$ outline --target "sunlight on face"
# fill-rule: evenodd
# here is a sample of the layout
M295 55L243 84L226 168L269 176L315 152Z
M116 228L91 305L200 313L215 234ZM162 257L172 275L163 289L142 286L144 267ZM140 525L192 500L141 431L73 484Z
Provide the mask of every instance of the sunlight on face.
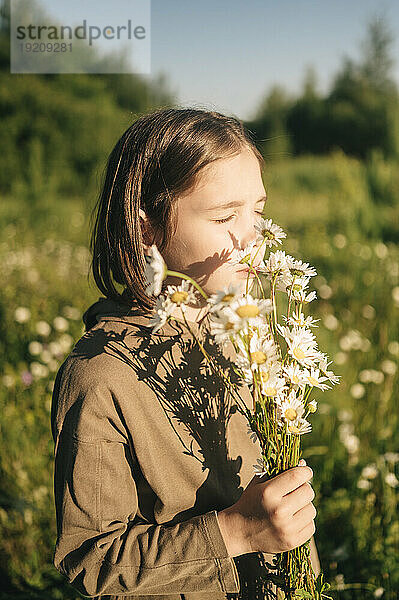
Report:
M163 257L170 270L174 270L187 274L199 283L208 295L215 293L230 283L234 283L245 290L246 274L239 271L243 265L233 265L232 261L236 258L238 251L243 249L258 237L253 225L261 218L266 196L258 160L250 149L245 149L235 156L215 161L202 170L193 189L178 198L177 203L177 230L167 249L162 252ZM166 283L172 285L179 285L182 280L168 276ZM261 251L256 258L256 265L262 260ZM228 207L224 206L234 202L238 205Z

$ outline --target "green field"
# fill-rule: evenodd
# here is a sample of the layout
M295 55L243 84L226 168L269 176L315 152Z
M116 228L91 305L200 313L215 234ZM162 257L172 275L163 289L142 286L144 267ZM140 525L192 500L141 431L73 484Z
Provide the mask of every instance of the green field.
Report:
M337 152L325 157L306 157L266 161L265 183L269 198L265 215L281 225L288 235L282 249L316 268L318 275L312 280L319 298L309 306L312 315L322 320L315 332L320 348L335 362L330 366L341 377L341 383L330 391L313 393L320 410L312 417L313 433L303 437L304 455L314 471L317 541L323 569L334 590L331 595L342 600L380 597L396 600L399 594L399 444L398 398L399 224L399 164L387 162L375 152L366 164ZM53 445L50 428L51 391L55 375L63 360L83 331L81 317L86 307L100 295L89 277L89 218L96 194L72 198L50 193L31 199L27 187L9 197L3 197L0 206L0 259L3 277L0 300L1 321L0 478L1 598L78 598L79 594L60 577L51 564L55 538L55 520L52 483L53 473Z

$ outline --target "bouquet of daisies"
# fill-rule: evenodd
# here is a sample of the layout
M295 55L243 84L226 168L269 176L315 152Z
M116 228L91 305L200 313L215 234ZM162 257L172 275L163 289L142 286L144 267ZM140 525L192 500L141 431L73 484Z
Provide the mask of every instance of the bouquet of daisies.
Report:
M310 398L313 388L327 390L340 379L328 368L331 362L318 348L312 328L317 327L315 319L304 314L304 308L316 298L316 293L308 289L310 279L317 274L313 267L279 250L272 251L286 236L282 229L269 219L260 219L255 226L261 239L253 242L237 255L237 263L248 265L248 273L254 273L253 281L258 281L262 298L253 297L248 291L249 281L248 276L244 295L232 284L219 292L208 297L199 284L187 275L169 270L156 246L152 246L146 267L147 293L157 296L155 312L150 322L154 332L171 319L187 325L213 371L219 375L236 401L237 407L248 420L250 434L258 438L262 451L262 458L255 467L256 474L268 479L291 467L297 466L301 456L301 436L312 431L309 415L317 411L317 402ZM323 592L330 586L323 579L322 574L316 579L311 563L309 541L300 547L275 555L273 563L267 565L273 574L269 577L285 599L309 598L314 599L328 598ZM236 355L232 364L235 372L248 384L253 400L252 411L242 400L228 377L218 366L191 329L185 315L185 306L196 301L198 292L205 298L209 310L211 335L222 348L230 341L234 347ZM162 295L162 283L168 275L179 277L183 280L180 286L168 286ZM281 292L286 306L286 314L282 314L280 323L276 292ZM254 266L257 254L264 248L264 258ZM261 274L268 285L262 285ZM266 298L264 287L269 288ZM270 253L266 258L265 249Z

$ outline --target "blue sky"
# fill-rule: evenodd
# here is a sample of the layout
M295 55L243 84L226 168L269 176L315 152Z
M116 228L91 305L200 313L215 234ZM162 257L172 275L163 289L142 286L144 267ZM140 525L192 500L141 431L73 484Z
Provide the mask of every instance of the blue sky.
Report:
M233 114L244 119L250 118L261 100L273 84L279 84L295 95L301 88L306 65L315 66L321 92L326 91L345 54L355 59L359 58L360 44L372 15L385 14L394 35L399 37L399 2L394 0L235 0L151 0L151 50L152 72L154 76L161 71L167 75L171 88L177 92L179 103L183 105L195 104ZM394 55L399 56L399 43L395 40ZM399 63L395 67L395 79L399 82Z
M42 0L37 0L66 23L82 21L82 16L94 23L125 23L129 17L136 24L145 13L137 8L150 4L151 12L151 74L144 76L151 78L163 73L169 82L170 89L176 93L178 103L184 106L195 105L235 115L243 119L250 119L262 99L274 84L281 84L289 93L296 94L301 90L306 66L315 67L321 93L327 90L345 55L357 60L360 55L360 43L364 36L368 22L375 15L385 15L394 36L399 38L399 0L127 0ZM399 83L399 59L395 65L394 79ZM395 40L393 55L399 57L399 40Z

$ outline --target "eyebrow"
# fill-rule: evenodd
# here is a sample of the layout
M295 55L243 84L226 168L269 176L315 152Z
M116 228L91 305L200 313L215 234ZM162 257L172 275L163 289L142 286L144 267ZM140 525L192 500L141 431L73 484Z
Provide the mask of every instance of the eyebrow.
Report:
M203 210L210 211L229 208L234 207L242 206L246 203L238 201L237 201L231 201L231 202L218 205L210 207ZM261 202L265 202L267 200L267 196L266 195L261 197L256 201L256 204Z

